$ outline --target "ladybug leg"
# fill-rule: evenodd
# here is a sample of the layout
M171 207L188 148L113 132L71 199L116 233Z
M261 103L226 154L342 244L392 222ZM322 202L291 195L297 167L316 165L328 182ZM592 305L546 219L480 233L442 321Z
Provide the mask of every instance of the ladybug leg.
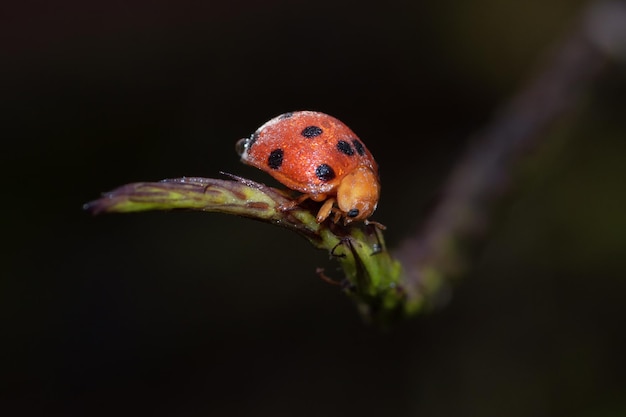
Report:
M372 225L376 227L376 229L381 230L386 230L386 226L380 223L375 221L366 220L363 222L367 225Z
M333 213L333 222L336 223L338 223L340 219L341 220L343 213L340 209L333 207L332 211ZM344 223L344 227L346 225L345 221Z
M332 198L328 198L324 203L318 212L316 219L318 223L321 223L329 217L333 209L333 205L336 199Z
M297 199L289 201L288 203L282 204L279 206L279 210L284 211L288 211L292 210L303 202L312 197L308 194L304 194L300 196Z

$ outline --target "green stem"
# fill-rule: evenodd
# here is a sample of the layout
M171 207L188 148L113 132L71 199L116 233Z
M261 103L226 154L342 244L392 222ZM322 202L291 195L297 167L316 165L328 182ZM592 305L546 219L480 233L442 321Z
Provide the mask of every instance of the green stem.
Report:
M317 248L327 250L342 266L345 277L338 285L356 302L359 310L367 320L383 324L416 312L418 305L410 302L402 285L402 269L399 262L391 257L385 246L383 232L379 226L372 224L353 224L346 226L328 221L317 224L314 203L309 202L293 207L292 202L284 192L240 177L232 176L233 180L225 180L206 178L190 178L170 179L159 182L144 182L128 184L106 193L99 199L86 204L84 208L94 214L184 209L231 214L250 218L287 228L306 238Z
M476 140L475 144L457 166L444 188L444 197L417 235L404 241L392 255L386 248L382 231L374 225L356 224L345 226L328 221L317 224L313 202L308 201L294 207L284 192L233 175L231 180L184 178L151 183L136 183L123 186L86 205L86 209L95 214L155 210L187 209L234 214L278 225L292 230L308 239L315 247L329 251L339 262L346 277L339 285L353 299L364 316L372 321L384 324L424 311L437 304L452 278L462 273L467 262L467 246L477 244L492 221L494 210L513 181L518 167L527 159L528 151L545 138L547 129L576 106L612 59L626 57L624 28L626 24L626 9L620 1L603 1L591 4L583 16L583 22L565 39L539 74L531 80Z

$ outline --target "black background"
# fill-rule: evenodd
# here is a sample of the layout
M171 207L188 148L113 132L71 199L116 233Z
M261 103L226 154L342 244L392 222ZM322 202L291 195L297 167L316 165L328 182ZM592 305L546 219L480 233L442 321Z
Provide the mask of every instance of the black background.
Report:
M375 219L389 226L387 241L391 247L416 230L470 137L490 121L496 110L520 87L557 40L572 27L583 3L567 0L533 1L267 1L164 2L160 1L19 3L4 9L0 28L2 109L2 277L0 281L1 369L0 413L7 416L214 415L322 416L369 415L593 416L626 415L625 306L626 281L625 114L626 75L618 62L575 111L555 126L545 147L525 165L509 207L497 217L490 240L443 310L383 332L363 324L350 300L315 276L315 267L335 268L327 255L285 230L241 218L203 213L147 213L93 217L81 211L82 204L124 183L188 176L220 177L221 170L276 185L267 175L239 162L233 145L268 119L286 111L308 109L330 113L348 124L364 141L380 163L383 192Z

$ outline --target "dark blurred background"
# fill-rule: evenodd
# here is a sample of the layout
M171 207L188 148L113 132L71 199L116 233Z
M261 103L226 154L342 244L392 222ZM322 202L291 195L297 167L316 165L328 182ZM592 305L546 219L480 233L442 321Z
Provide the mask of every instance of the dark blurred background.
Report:
M81 210L82 204L121 184L185 176L220 177L221 170L273 184L268 175L239 163L233 144L272 117L289 110L308 109L328 112L348 124L372 150L381 166L383 193L375 219L388 226L387 241L392 248L418 228L472 135L488 124L499 107L521 87L541 59L572 27L586 2L567 0L519 1L269 1L141 2L22 2L3 7L0 27L2 140L2 270L0 282L0 414L8 416L214 415L227 416L453 416L609 416L626 415L626 302L626 99L626 68L617 62L570 113L548 133L546 143L525 165L506 209L497 216L491 236L467 275L457 282L447 307L383 332L364 324L348 298L316 277L318 265L339 276L329 256L288 231L244 219L214 213L148 213L92 217Z

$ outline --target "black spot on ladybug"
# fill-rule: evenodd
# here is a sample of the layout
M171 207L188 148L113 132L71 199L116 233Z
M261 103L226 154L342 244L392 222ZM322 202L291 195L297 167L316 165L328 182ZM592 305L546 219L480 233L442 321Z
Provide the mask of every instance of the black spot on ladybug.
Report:
M321 164L315 169L315 173L318 178L323 181L329 181L335 178L336 175L334 171L329 165L325 164Z
M268 158L268 166L272 169L278 169L282 165L284 153L282 149L278 148L280 149L276 149L271 152Z
M364 156L365 154L365 149L363 144L359 141L355 139L351 141L352 142L357 152L360 156Z
M302 130L301 135L307 138L313 138L318 136L322 134L324 132L323 131L320 127L316 126L307 126Z
M279 116L278 117L279 120L282 120L290 118L293 116L293 112L288 112L283 114L282 114Z
M353 218L358 216L359 214L359 210L355 208L353 209L352 209L347 212L347 216Z
M341 140L339 141L338 141L336 146L339 151L346 155L350 156L354 155L354 151L352 147L348 142Z

